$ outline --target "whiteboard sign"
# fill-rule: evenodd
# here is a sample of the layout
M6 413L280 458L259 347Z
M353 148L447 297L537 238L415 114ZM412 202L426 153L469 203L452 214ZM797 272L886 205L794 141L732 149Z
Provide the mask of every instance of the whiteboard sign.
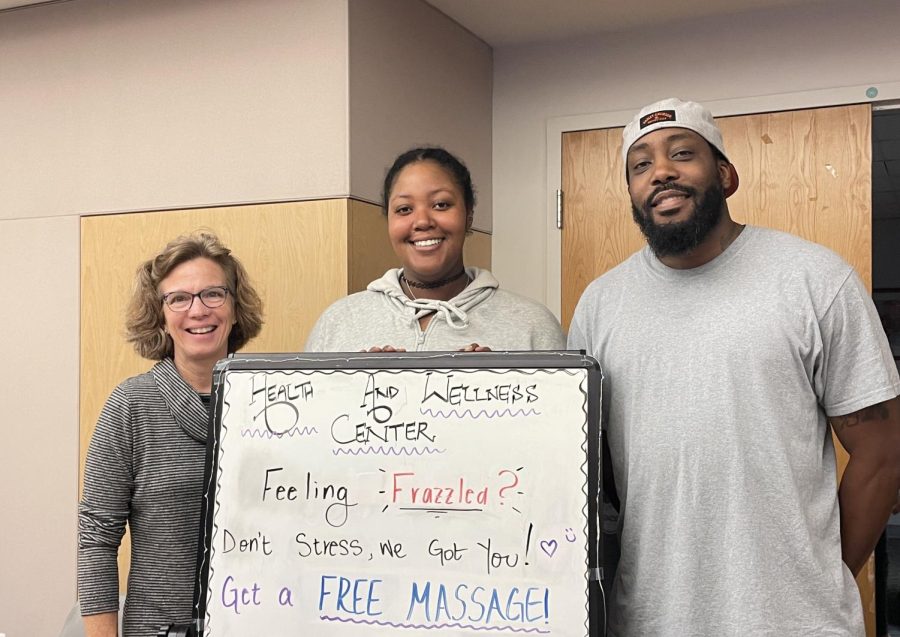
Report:
M499 353L493 354L309 355L233 358L217 365L204 520L195 612L197 633L207 636L475 635L480 633L573 636L595 635L601 604L594 594L597 554L596 503L599 490L599 371L593 359L574 353Z

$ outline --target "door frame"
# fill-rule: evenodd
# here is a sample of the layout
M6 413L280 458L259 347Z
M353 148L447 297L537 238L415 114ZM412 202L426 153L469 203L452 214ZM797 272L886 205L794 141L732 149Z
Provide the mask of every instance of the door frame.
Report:
M641 106L637 106L631 109L552 118L547 120L546 135L547 153L545 207L545 234L546 274L545 305L559 318L561 314L561 232L556 226L556 191L562 187L562 135L569 132L625 126ZM900 81L887 83L860 85L788 93L702 101L715 117L754 114L865 103L871 103L875 109L878 103L900 99ZM868 92L875 88L875 96L869 97Z

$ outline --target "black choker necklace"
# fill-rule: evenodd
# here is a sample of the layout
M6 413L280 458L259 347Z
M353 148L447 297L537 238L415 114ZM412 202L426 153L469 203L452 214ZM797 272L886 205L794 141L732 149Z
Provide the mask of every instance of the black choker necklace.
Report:
M405 276L403 272L400 273L399 278L407 284L407 286L421 289L433 289L442 287L461 278L467 274L464 268L460 272L448 278L433 282L424 283L412 281Z

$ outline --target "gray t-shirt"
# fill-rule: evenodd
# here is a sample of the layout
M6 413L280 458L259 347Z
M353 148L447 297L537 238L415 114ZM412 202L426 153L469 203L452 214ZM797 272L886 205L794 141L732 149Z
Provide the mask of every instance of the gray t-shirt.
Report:
M348 296L334 303L320 316L307 341L305 350L315 352L344 351L361 351L371 347L388 345L412 351L456 351L474 343L499 351L506 350L557 350L565 348L565 338L558 321L546 307L534 301L500 289L496 280L487 270L471 267L466 269L472 281L457 297L448 301L410 300L401 289L398 278L400 270L392 269L379 279L371 283L365 291ZM430 314L434 315L424 331L419 327L418 318Z
M900 394L900 383L875 308L851 267L827 249L784 233L749 226L721 256L700 267L683 271L667 268L646 248L588 286L576 309L569 336L569 348L584 349L597 358L604 372L604 411L617 488L622 504L619 523L622 551L610 602L610 636L639 637L658 635L810 637L864 635L859 594L852 575L842 562L834 451L826 416L843 415Z

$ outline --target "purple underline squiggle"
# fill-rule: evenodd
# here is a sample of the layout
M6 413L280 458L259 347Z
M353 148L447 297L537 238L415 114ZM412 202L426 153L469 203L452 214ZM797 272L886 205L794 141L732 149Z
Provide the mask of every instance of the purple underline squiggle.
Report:
M334 621L348 623L384 626L395 628L424 629L427 630L438 630L446 628L452 628L488 632L506 632L524 634L549 634L550 630L535 628L518 628L512 627L490 626L485 627L466 624L455 623L433 624L414 624L367 619L336 617L321 615L320 619L324 621Z
M343 455L349 455L358 456L363 455L406 456L419 456L445 453L445 449L440 449L429 447L418 448L410 447L390 447L378 446L353 449L346 449L340 448L331 450L334 456Z
M245 438L266 438L270 439L275 438L303 436L318 434L318 430L314 427L306 427L300 428L295 426L291 429L281 434L276 434L267 430L257 430L245 429L241 430L241 436Z
M459 418L469 417L474 419L483 417L492 418L497 418L507 416L540 416L542 412L532 409L508 409L490 411L483 409L474 413L470 408L460 411L453 409L445 411L439 409L421 408L419 413L433 417L448 418L454 417Z

